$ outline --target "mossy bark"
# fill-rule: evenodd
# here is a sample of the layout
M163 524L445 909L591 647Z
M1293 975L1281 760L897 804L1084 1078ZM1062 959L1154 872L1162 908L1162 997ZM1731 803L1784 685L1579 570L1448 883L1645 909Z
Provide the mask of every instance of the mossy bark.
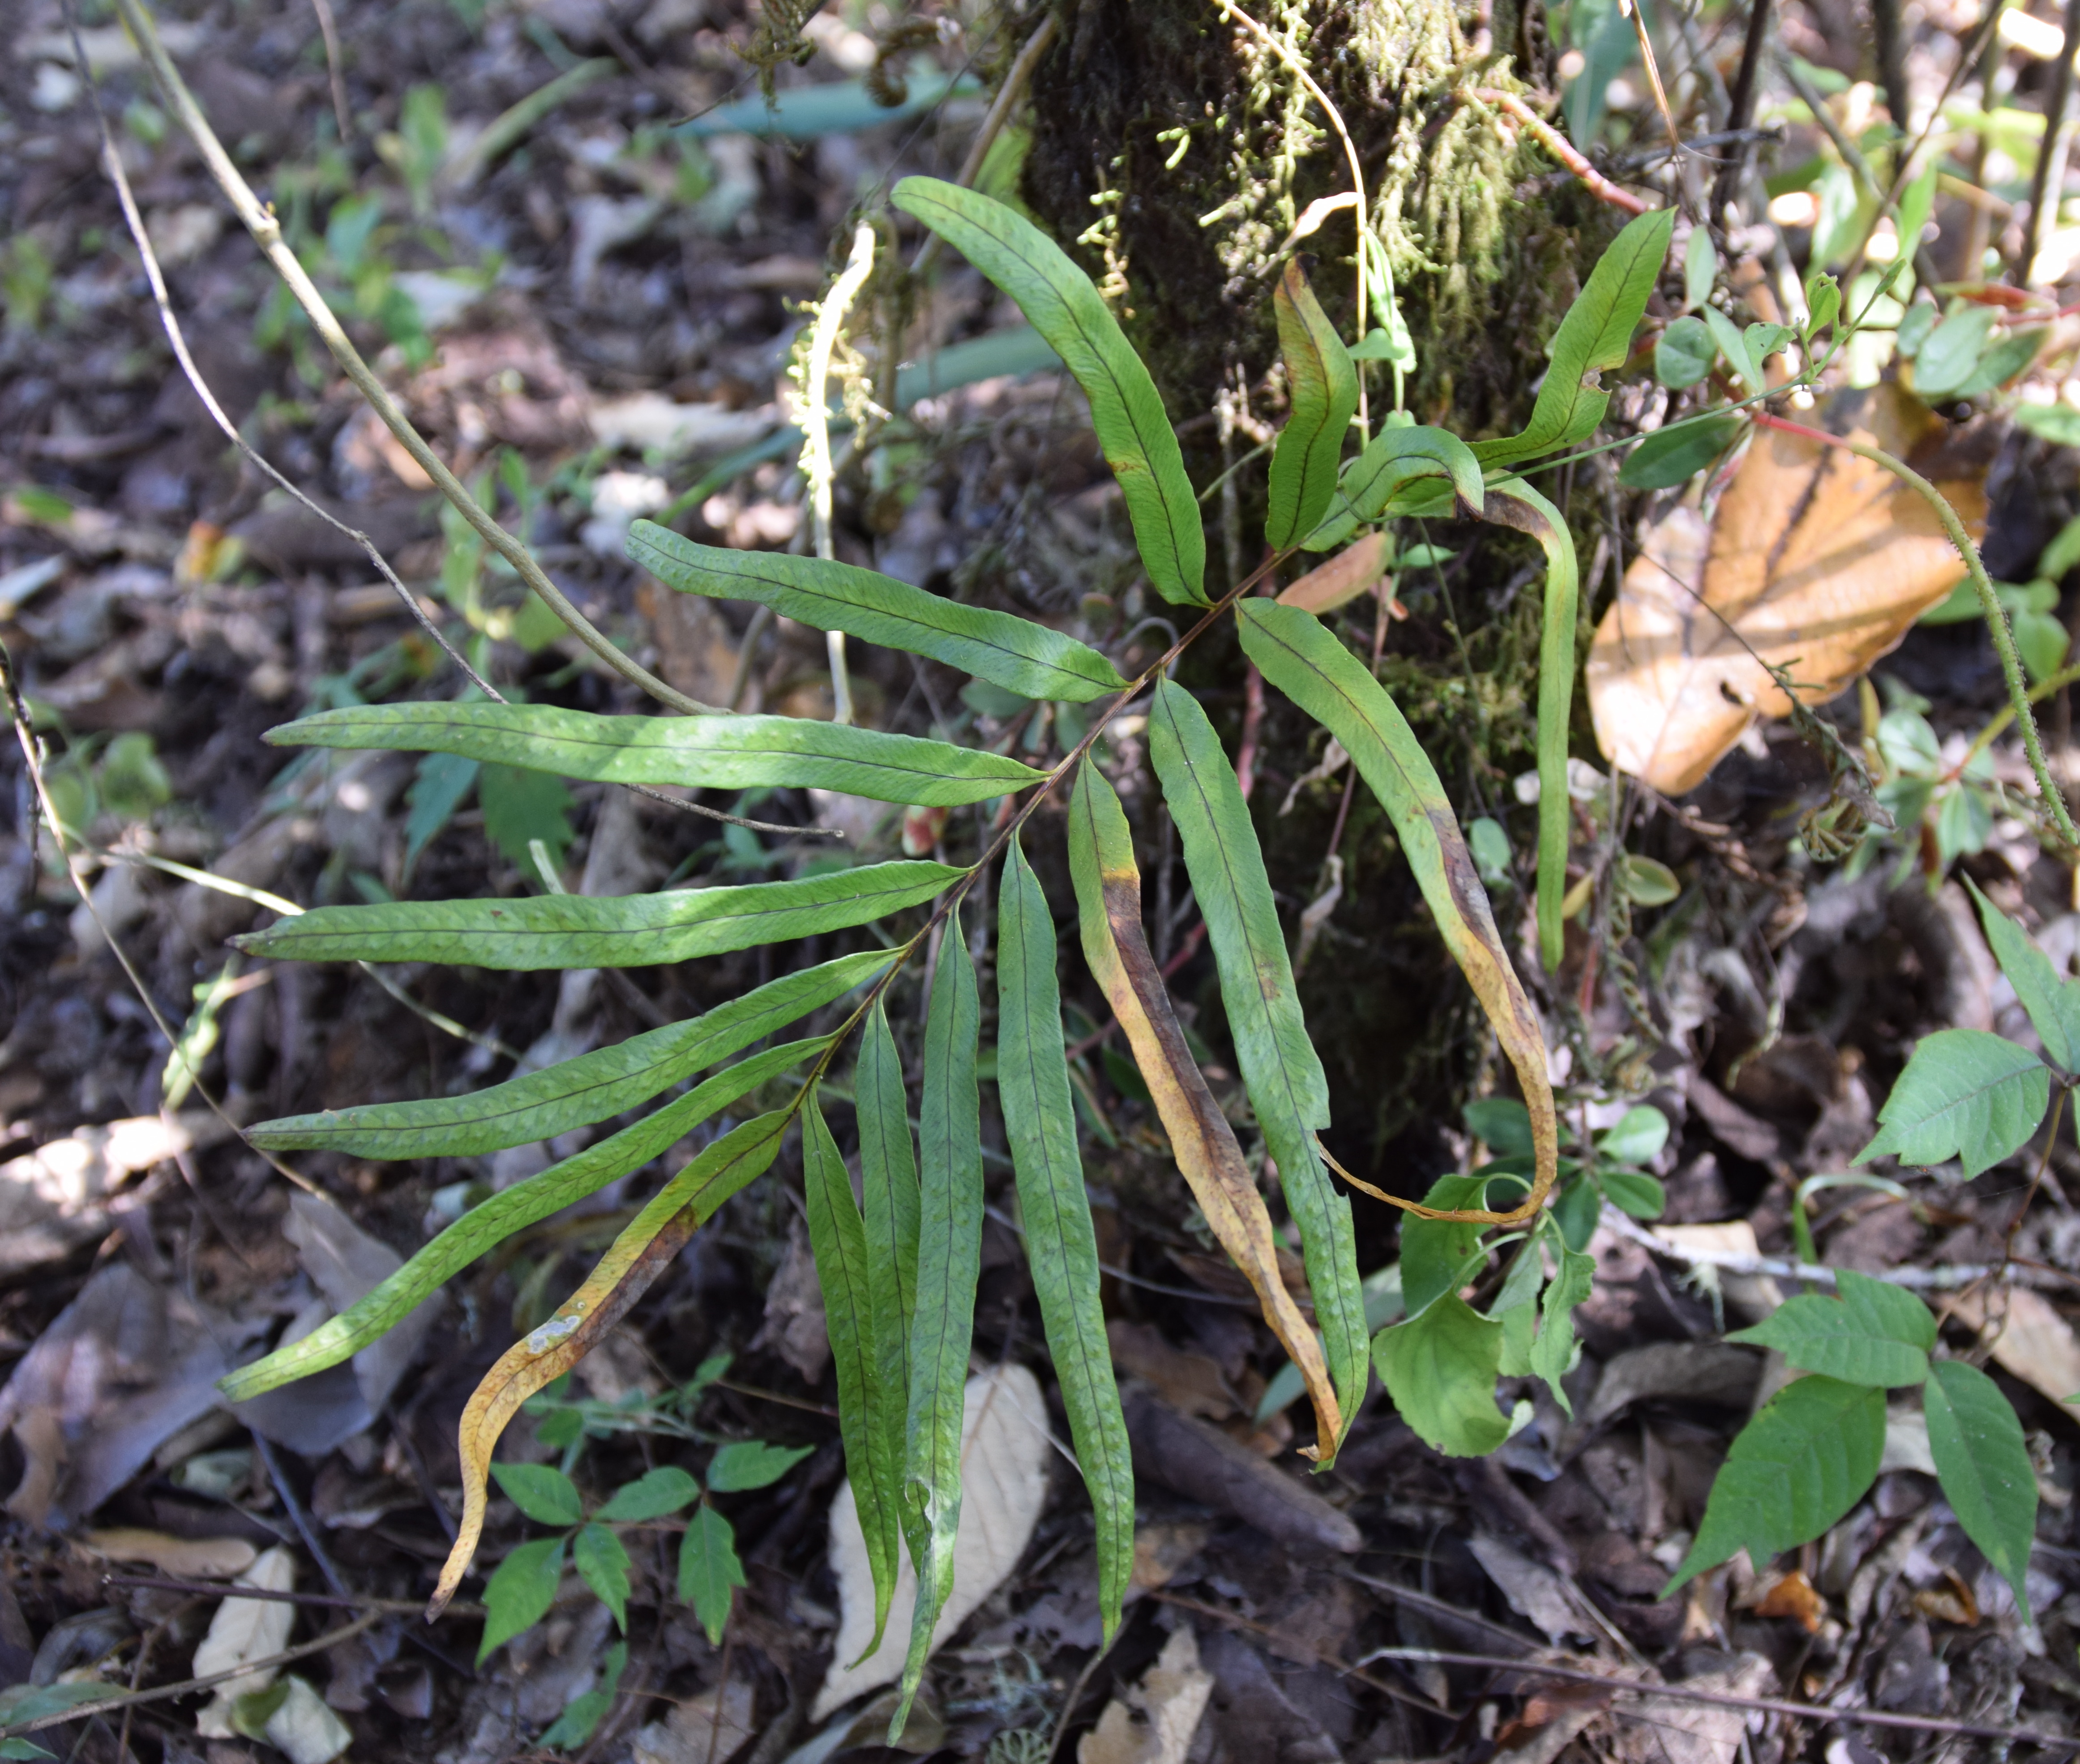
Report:
M1059 0L1062 36L1034 74L1024 196L1099 283L1163 390L1200 484L1222 471L1219 404L1252 390L1255 418L1277 421L1272 286L1295 222L1311 203L1350 190L1344 145L1290 65L1210 0ZM1445 0L1237 0L1296 53L1344 119L1366 181L1366 223L1386 248L1418 360L1404 394L1415 417L1474 438L1520 427L1545 364L1545 344L1625 216L1597 202L1473 93L1482 87L1539 94L1554 86L1541 0L1478 0L1480 15ZM1301 984L1312 1031L1331 1078L1334 1125L1325 1137L1344 1162L1403 1193L1419 1193L1448 1159L1437 1133L1478 1079L1487 1045L1478 1013L1429 923L1387 820L1361 789L1340 840L1344 893ZM1499 798L1508 775L1529 765L1536 605L1512 590L1529 561L1516 537L1469 527L1432 535L1469 551L1459 589L1463 647L1419 585L1415 623L1399 627L1386 671L1466 813ZM1277 812L1287 786L1320 757L1320 731L1277 702L1260 727L1255 816L1275 889L1294 911L1319 893L1342 779L1304 793L1289 816ZM1343 335L1359 337L1373 321L1356 311L1352 216L1336 212L1302 248L1319 253L1311 279ZM1238 741L1243 661L1231 643L1214 639L1186 658L1183 674ZM1209 546L1209 587L1256 562L1262 473L1242 472L1241 542ZM1360 1203L1369 1255L1384 1259L1391 1229L1386 1209ZM1390 373L1369 370L1373 422L1394 397ZM1193 970L1178 982L1217 1010L1210 975ZM1522 902L1498 902L1506 921Z

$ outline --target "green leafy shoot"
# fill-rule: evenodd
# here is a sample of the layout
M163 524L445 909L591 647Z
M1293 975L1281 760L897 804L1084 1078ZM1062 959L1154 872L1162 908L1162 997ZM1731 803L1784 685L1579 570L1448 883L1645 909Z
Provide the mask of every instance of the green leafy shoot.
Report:
M1923 1037L1878 1115L1881 1129L1853 1162L1890 1154L1906 1163L1928 1165L1960 1157L1967 1178L1977 1175L2017 1150L2037 1130L2049 1103L2050 1075L2036 1055L1989 1032L1950 1029Z
M719 1448L711 1460L707 1474L707 1486L712 1493L741 1492L765 1488L780 1479L789 1469L810 1455L813 1448L781 1448L756 1440L729 1443Z
M681 1601L690 1606L711 1645L720 1646L731 1610L735 1590L748 1585L736 1548L733 1527L711 1506L704 1503L696 1510L682 1539L678 1567L678 1590Z
M1928 1351L1935 1344L1936 1322L1926 1305L1909 1292L1851 1270L1843 1270L1839 1277L1839 1299L1809 1295L1791 1298L1758 1325L1728 1335L1728 1341L1779 1349L1791 1366L1851 1383L1884 1388L1918 1385L1929 1375Z
M1969 1537L2011 1587L2023 1623L2032 1621L2026 1572L2035 1534L2038 1490L2029 1451L2015 1410L1990 1376L1964 1361L1941 1360L1933 1364L1923 1399L1931 1451L1943 1492Z

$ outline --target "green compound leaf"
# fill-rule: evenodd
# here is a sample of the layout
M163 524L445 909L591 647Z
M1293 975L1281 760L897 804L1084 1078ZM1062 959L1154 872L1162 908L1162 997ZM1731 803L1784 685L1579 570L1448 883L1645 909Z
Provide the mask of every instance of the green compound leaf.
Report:
M553 1604L562 1573L567 1539L559 1536L529 1541L510 1552L489 1579L484 1591L487 1620L476 1660L480 1666L499 1645L526 1631L546 1615Z
M979 1276L983 1196L977 1072L979 1004L973 967L956 914L941 938L927 1016L920 1116L920 1217L916 1309L912 1327L904 1486L904 1528L919 1586L909 1648L891 1731L900 1732L920 1678L939 1613L951 1590L962 1494L961 1439L976 1287Z
M1346 1427L1356 1415L1367 1381L1368 1343L1349 1200L1331 1183L1315 1148L1314 1134L1330 1124L1327 1079L1307 1032L1259 842L1235 773L1205 712L1187 691L1166 679L1158 684L1150 714L1150 753L1180 836L1188 872L1210 932L1230 1027L1245 1083L1301 1236L1324 1351ZM1331 1463L1341 1440L1322 1440L1320 1466Z
M659 1157L695 1126L774 1077L822 1052L828 1038L816 1038L770 1050L730 1067L648 1117L474 1207L360 1300L300 1339L221 1378L218 1386L232 1402L240 1402L338 1364L380 1338L463 1267L511 1236Z
M855 1112L860 1138L864 1224L871 1291L876 1364L887 1401L876 1418L883 1437L877 1448L900 1469L905 1460L910 1374L909 1337L916 1294L920 1198L916 1152L911 1133L902 1064L880 1000L877 999L863 1029L855 1078Z
M464 1096L356 1107L263 1122L249 1130L253 1143L270 1149L324 1149L380 1159L472 1155L541 1141L632 1108L686 1077L841 996L888 966L889 954L870 950L776 979L694 1019L669 1025Z
M1421 1439L1443 1454L1462 1456L1483 1456L1499 1447L1508 1435L1511 1422L1495 1406L1495 1386L1503 1344L1504 1324L1474 1313L1454 1293L1436 1298L1419 1315L1382 1330L1373 1339L1374 1364L1398 1410Z
M1682 484L1721 457L1738 438L1746 425L1738 417L1728 414L1688 423L1649 435L1630 452L1619 473L1620 485L1637 488L1664 488Z
M2009 979L2039 1036L2046 1054L2065 1073L2080 1072L2080 982L2060 977L2049 958L2022 928L1994 907L1967 877L1987 939L2004 975Z
M608 1649L602 1660L599 1684L572 1699L535 1743L539 1749L570 1750L582 1748L613 1706L627 1663L627 1643L618 1641Z
M1859 1163L1888 1154L1914 1164L1935 1164L1958 1155L1968 1177L1974 1177L2024 1145L2040 1123L2049 1100L2049 1074L2036 1055L1988 1032L1952 1029L1922 1038L1878 1115L1881 1130L1853 1161Z
M614 1615L617 1626L625 1635L627 1604L630 1590L630 1558L617 1536L603 1524L587 1523L576 1533L572 1547L573 1562L581 1578Z
M1883 1389L1919 1385L1929 1374L1927 1352L1937 1338L1935 1318L1921 1299L1897 1286L1846 1269L1839 1275L1839 1299L1810 1295L1791 1298L1759 1325L1727 1335L1730 1342L1777 1348L1792 1366L1847 1382Z
M581 1517L581 1502L575 1485L565 1473L549 1465L501 1462L492 1464L491 1472L504 1493L526 1516L539 1523L556 1526L575 1525Z
M1543 1294L1539 1333L1529 1353L1530 1372L1545 1380L1559 1406L1571 1417L1571 1401L1561 1383L1580 1355L1574 1322L1573 1310L1590 1295L1596 1265L1595 1257L1568 1249L1555 1230L1555 1247L1560 1258L1560 1267Z
M1063 1037L1055 927L1040 886L1015 838L1006 856L1000 894L997 1087L1016 1171L1026 1251L1077 1458L1096 1516L1101 1611L1105 1642L1115 1634L1134 1564L1134 1488L1130 1453L1100 1301L1098 1255L1080 1161Z
M895 1586L900 1553L900 1459L889 1449L892 1436L885 1411L900 1408L904 1393L887 1390L881 1381L874 1322L871 1273L864 1226L844 1161L822 1116L820 1100L804 1111L804 1179L808 1227L837 1376L841 1438L874 1588L875 1623L867 1655L879 1649Z
M696 544L652 522L638 521L626 545L629 556L671 589L711 597L750 600L818 629L841 631L867 642L935 659L1026 698L1083 702L1122 689L1126 683L1101 654L1071 638L1013 615L964 605L876 572L841 563L770 552L736 551Z
M1969 1537L2013 1590L2023 1622L2032 1621L2026 1579L2028 1560L2035 1534L2038 1489L2028 1447L2015 1411L1994 1381L1983 1372L1960 1360L1935 1361L1923 1397L1931 1449L1942 1490Z
M681 1601L690 1606L711 1645L720 1645L730 1613L734 1590L749 1584L735 1548L734 1531L728 1520L705 1502L696 1511L682 1539L679 1562L678 1587Z
M1363 665L1311 614L1258 600L1245 600L1237 607L1239 632L1245 652L1274 686L1333 733L1389 815L1443 941L1466 976L1518 1077L1529 1107L1520 1105L1523 1150L1535 1152L1541 1182L1550 1183L1558 1165L1558 1134L1542 1029L1514 969L1438 774L1396 705Z
M1440 428L1415 425L1382 429L1357 459L1344 467L1325 517L1306 534L1302 547L1311 553L1341 543L1359 525L1379 520L1389 512L1408 512L1399 506L1409 492L1449 492L1442 512L1449 513L1454 501L1478 512L1484 503L1482 469L1471 449L1457 437Z
M1591 382L1595 375L1622 366L1629 353L1630 341L1656 285L1671 238L1675 213L1673 207L1650 212L1630 221L1608 247L1554 334L1550 367L1527 427L1517 436L1475 444L1474 451L1485 466L1505 464L1575 444L1591 436L1602 420L1611 395Z
M719 1448L711 1460L707 1473L707 1486L714 1493L743 1492L766 1487L779 1480L788 1470L812 1453L813 1448L786 1448L755 1440L732 1442Z
M1122 487L1144 567L1158 592L1172 603L1202 605L1205 543L1198 505L1160 394L1088 276L1051 240L1015 211L976 192L933 178L911 176L896 184L891 199L946 240L1015 302L1063 360L1089 400L1094 429Z
M1547 572L1539 664L1537 763L1540 784L1537 912L1541 962L1549 972L1557 970L1562 953L1562 907L1571 811L1567 785L1568 739L1576 662L1579 569L1571 535L1557 508L1520 480L1511 479L1490 488L1487 518L1533 535L1547 554Z
M1343 442L1359 402L1358 375L1345 347L1315 298L1297 260L1289 260L1274 294L1274 308L1290 398L1290 415L1276 446L1269 474L1265 538L1273 550L1282 551L1294 545L1318 523L1335 492Z
M700 1496L699 1482L686 1471L676 1466L659 1466L620 1488L593 1515L595 1520L605 1522L635 1522L656 1519L678 1512Z
M436 702L354 707L321 713L270 731L266 739L277 745L441 752L585 781L739 790L759 786L820 788L886 802L923 806L961 805L1009 794L1045 775L1010 757L941 742L820 721L783 716L712 715L688 718L608 716L538 705Z
M319 961L433 962L509 970L644 966L680 962L859 925L931 899L964 872L924 861L898 861L782 882L611 898L562 895L321 907L237 941L250 953L281 959Z
M1738 1435L1714 1481L1693 1547L1662 1594L1665 1598L1699 1573L1745 1549L1759 1572L1776 1552L1817 1539L1844 1515L1874 1481L1883 1451L1886 1413L1883 1391L1818 1375L1797 1378L1759 1410Z

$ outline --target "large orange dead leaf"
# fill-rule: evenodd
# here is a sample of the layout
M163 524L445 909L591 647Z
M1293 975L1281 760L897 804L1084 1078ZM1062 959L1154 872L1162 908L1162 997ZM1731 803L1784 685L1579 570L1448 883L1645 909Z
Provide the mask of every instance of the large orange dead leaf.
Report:
M1944 598L1965 570L1927 502L1881 467L1850 453L1779 430L1758 429L1710 523L1693 506L1678 507L1647 533L1591 647L1585 676L1598 743L1605 757L1654 788L1673 795L1692 790L1759 717L1785 715L1792 706L1764 664L1785 667L1806 704L1830 700L1898 643L1918 615ZM1952 436L1942 420L1890 383L1868 392L1838 394L1822 419L1830 431L1885 449L1935 480L1975 536L1984 528L1990 432Z

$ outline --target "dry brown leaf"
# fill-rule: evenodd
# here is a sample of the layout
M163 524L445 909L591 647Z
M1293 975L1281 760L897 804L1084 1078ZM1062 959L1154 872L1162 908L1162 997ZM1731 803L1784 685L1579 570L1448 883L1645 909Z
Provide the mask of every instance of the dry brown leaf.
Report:
M1826 1615L1825 1600L1802 1571L1794 1570L1776 1579L1755 1604L1755 1614L1764 1618L1789 1618L1797 1621L1809 1634L1816 1633Z
M2080 1335L2040 1293L2018 1286L1995 1297L1990 1306L1983 1293L1969 1291L1955 1301L1955 1315L1969 1326L1978 1330L1997 1364L2071 1414L2079 1412L2070 1400L2080 1393Z
M1695 507L1677 507L1647 534L1597 632L1587 662L1586 681L1600 748L1616 765L1669 795L1692 790L1759 717L1786 715L1791 705L1763 664L1786 667L1805 703L1830 701L1898 643L1919 614L1943 600L1965 570L1927 502L1881 467L1854 455L1778 430L1758 431L1709 525ZM1976 433L1952 439L1941 420L1889 383L1866 393L1838 394L1823 419L1831 431L1885 449L1932 478L1976 537L1985 526L1986 450Z
M1046 1402L1033 1373L1016 1364L970 1379L965 1389L962 1452L962 1499L954 1544L954 1585L933 1629L933 1646L936 1650L1009 1575L1030 1541L1046 1498L1048 1442ZM879 1648L861 1658L875 1630L874 1580L849 1480L831 1506L829 1554L840 1590L841 1617L832 1662L810 1715L813 1722L863 1692L898 1681L904 1670L916 1598L916 1570L907 1556L901 1559Z
M1120 1372L1148 1380L1178 1411L1218 1420L1237 1412L1241 1406L1216 1362L1207 1355L1178 1348L1166 1340L1153 1326L1114 1318L1107 1322L1106 1333L1114 1367Z
M185 1539L153 1531L131 1528L113 1528L86 1531L79 1541L90 1553L115 1561L148 1563L163 1574L176 1579L228 1579L244 1573L254 1565L259 1553L252 1542L240 1538Z
M1373 588L1384 576L1387 557L1386 535L1377 530L1360 539L1298 579L1277 595L1278 603L1322 615L1342 605Z
M1096 1728L1079 1741L1077 1764L1182 1764L1211 1694L1214 1679L1201 1666L1195 1636L1189 1627L1173 1631L1155 1663L1147 1669L1139 1684L1108 1703Z

